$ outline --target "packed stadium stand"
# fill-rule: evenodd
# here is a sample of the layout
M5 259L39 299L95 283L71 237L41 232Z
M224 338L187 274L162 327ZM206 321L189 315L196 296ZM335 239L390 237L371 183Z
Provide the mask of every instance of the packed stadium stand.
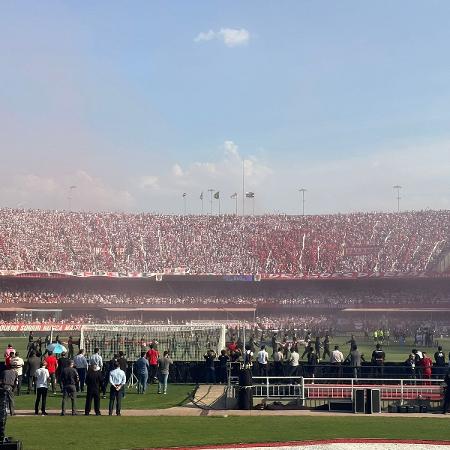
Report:
M395 214L362 213L321 216L180 216L0 209L0 318L3 322L34 320L73 323L111 322L118 323L179 323L196 319L224 320L230 323L245 320L264 328L289 326L326 328L353 318L369 320L375 315L406 318L405 311L411 314L410 321L426 309L436 317L447 320L450 313L450 296L448 263L450 247L450 211L426 211Z
M450 211L426 211L395 214L377 213L362 213L299 217L274 215L238 217L233 215L211 216L176 216L149 214L93 213L8 209L0 209L0 269L7 270L62 272L73 271L111 271L121 273L138 273L161 272L175 268L183 268L193 274L281 274L288 275L322 273L369 272L415 272L432 270L444 249L448 247L450 235Z

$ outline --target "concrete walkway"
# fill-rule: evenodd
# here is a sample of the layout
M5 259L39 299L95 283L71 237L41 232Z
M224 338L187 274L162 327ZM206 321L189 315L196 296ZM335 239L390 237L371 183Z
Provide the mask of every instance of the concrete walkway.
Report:
M212 410L214 409L207 410L196 407L193 404L181 407L176 407L164 409L144 409L140 410L134 409L122 409L122 416L144 417L165 416L220 416L224 417L235 416L298 416L321 417L382 417L421 418L425 418L450 419L450 414L446 415L438 413L411 413L403 414L397 413L363 414L359 414L340 412L316 411L312 410ZM16 410L16 417L25 417L34 416L34 410ZM49 410L48 415L60 415L60 410ZM102 410L102 415L108 415L108 410ZM84 414L80 409L78 415L84 416ZM95 413L90 415L95 417Z

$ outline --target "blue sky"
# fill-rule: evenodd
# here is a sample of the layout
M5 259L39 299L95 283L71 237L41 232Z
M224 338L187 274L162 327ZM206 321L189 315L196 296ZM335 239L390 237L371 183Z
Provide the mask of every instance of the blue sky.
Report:
M223 193L222 211L234 210L229 195L239 190L242 159L247 160L247 189L256 192L256 212L298 212L298 187L307 187L307 211L315 214L359 210L392 210L395 206L392 184L404 185L402 204L405 209L450 208L450 26L450 3L443 1L291 1L176 1L0 2L0 127L2 164L0 168L0 198L3 205L61 209L67 207L67 186L76 185L72 203L76 209L182 212L182 192L188 192L188 211L199 212L199 193L213 187Z

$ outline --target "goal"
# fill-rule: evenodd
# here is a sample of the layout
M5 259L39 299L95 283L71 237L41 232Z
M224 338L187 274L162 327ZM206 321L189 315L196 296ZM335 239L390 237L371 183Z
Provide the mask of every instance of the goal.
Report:
M95 348L99 348L100 353L104 360L110 359L120 351L123 351L127 359L133 361L140 357L140 353L147 350L153 342L161 353L167 349L174 360L185 361L198 361L203 360L203 355L208 349L212 349L218 354L225 346L225 325L116 325L90 324L81 326L80 335L80 348L84 349L87 355L92 355Z

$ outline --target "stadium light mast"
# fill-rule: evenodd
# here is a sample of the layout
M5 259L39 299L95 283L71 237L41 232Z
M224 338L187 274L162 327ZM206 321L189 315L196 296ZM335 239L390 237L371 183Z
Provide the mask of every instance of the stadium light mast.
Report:
M400 185L395 185L394 184L393 189L397 191L397 195L396 200L397 198L397 211L399 214L400 210L400 198L401 200L400 192L402 188L402 186Z
M242 164L242 216L246 215L245 214L245 159L243 159Z
M301 197L302 210L302 214L304 217L305 213L305 192L307 192L307 189L303 188L302 188L298 189L298 190Z
M184 206L184 215L186 215L187 209L187 193L185 192L182 194Z

